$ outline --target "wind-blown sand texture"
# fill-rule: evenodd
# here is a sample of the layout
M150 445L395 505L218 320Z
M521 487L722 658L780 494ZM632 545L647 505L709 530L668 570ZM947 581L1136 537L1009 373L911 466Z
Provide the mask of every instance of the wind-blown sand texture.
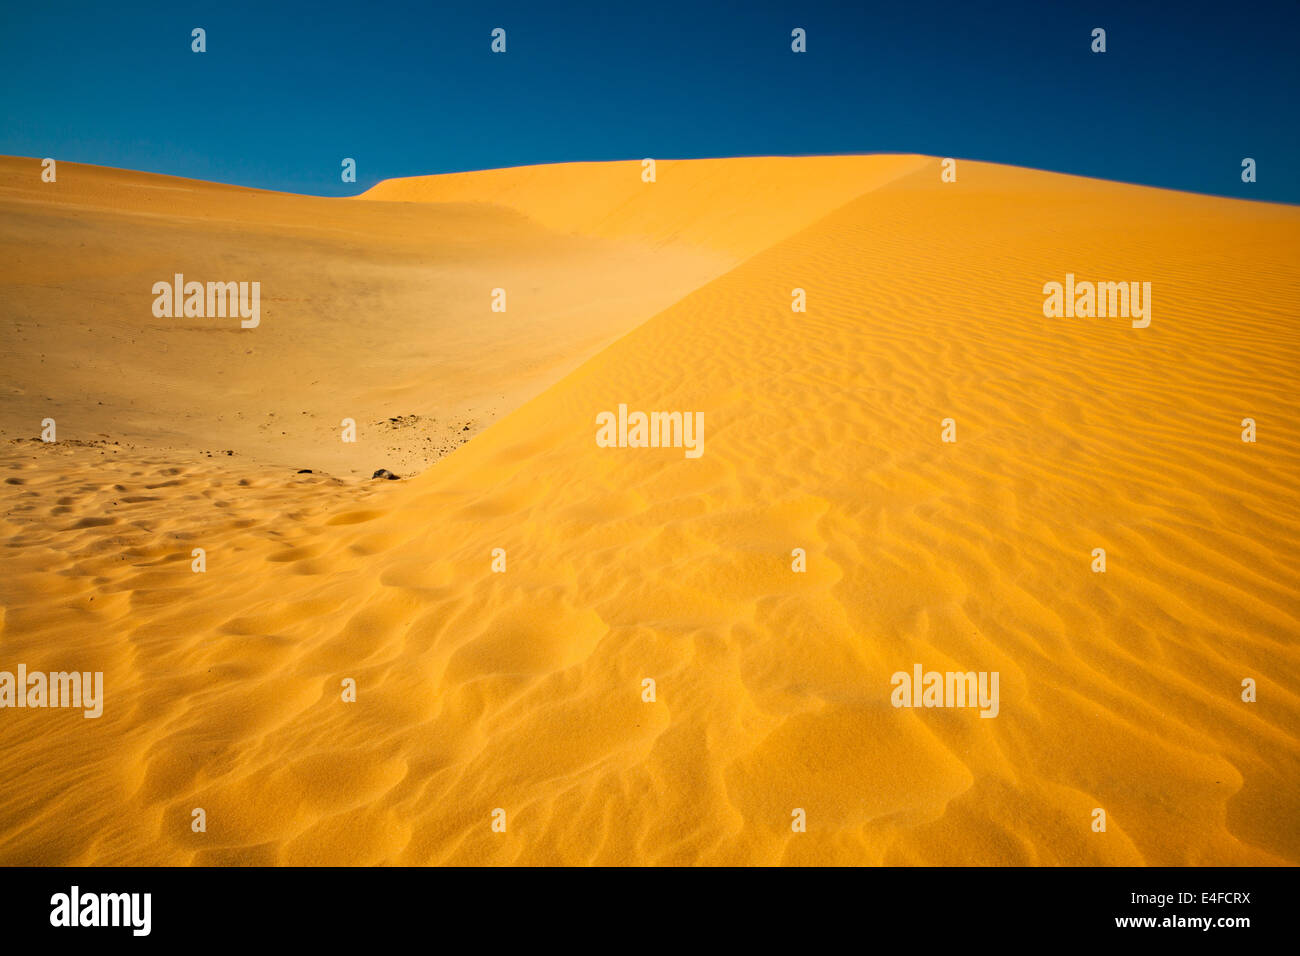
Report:
M864 157L660 162L652 185L633 162L522 168L387 182L352 201L298 197L60 163L58 184L40 184L38 160L1 159L0 562L0 669L104 671L107 702L97 721L74 710L0 709L0 864L1300 864L1300 500L1300 210L960 161L958 183L941 183L934 157ZM263 282L263 324L152 318L149 286L179 271L196 278ZM1152 282L1153 321L1042 317L1042 284L1070 272L1083 279ZM1000 672L1001 711L892 708L890 675L913 667ZM704 412L704 451L597 448L595 415L618 407ZM44 416L57 418L60 442L35 442ZM378 466L413 475L408 481L367 481ZM358 444L338 440L343 416L359 422ZM496 286L509 290L507 313L488 310ZM792 288L807 290L808 312L791 312ZM807 573L791 571L791 549L807 550ZM1244 417L1258 421L1258 442L1240 440ZM357 703L340 700L342 679L357 680ZM807 833L791 832L792 809L807 811ZM193 808L207 811L207 833L191 832ZM958 441L941 443L941 420L952 417ZM207 573L190 570L195 547L207 551ZM1257 703L1240 699L1246 677L1258 681ZM1090 570L1096 547L1107 550L1106 574Z

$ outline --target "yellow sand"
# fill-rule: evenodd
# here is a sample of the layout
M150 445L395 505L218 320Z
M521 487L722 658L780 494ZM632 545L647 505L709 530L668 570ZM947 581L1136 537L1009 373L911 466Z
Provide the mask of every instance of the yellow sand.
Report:
M664 162L646 185L636 163L541 167L382 183L363 200L313 200L61 164L57 195L41 193L33 160L2 160L3 350L0 668L104 670L108 697L100 720L61 710L0 710L0 863L1300 864L1300 584L1300 263L1300 211L968 162L944 185L936 158L914 157ZM383 464L377 446L420 460L401 429L341 451L337 420L454 414L492 393L495 423L411 481L375 482L291 473L301 463L347 477ZM257 331L151 319L147 288L180 268L198 278L261 278L272 304ZM1043 318L1041 286L1070 272L1082 279L1152 282L1153 320ZM890 675L913 667L1000 672L1000 711L892 708ZM595 415L618 407L704 412L704 451L597 448ZM266 438L266 410L313 422ZM60 420L59 444L30 442L47 412ZM488 288L511 289L507 317L488 312ZM808 313L791 312L792 288L807 290ZM1258 442L1241 442L1242 418L1258 421ZM957 443L940 442L941 419L956 420ZM209 570L192 574L190 549L202 547ZM791 549L807 550L807 572L791 572ZM357 680L357 703L339 699L344 678ZM793 809L807 811L807 833L791 832ZM1090 570L1096 547L1107 550L1106 574ZM1258 682L1257 703L1240 699L1246 677Z

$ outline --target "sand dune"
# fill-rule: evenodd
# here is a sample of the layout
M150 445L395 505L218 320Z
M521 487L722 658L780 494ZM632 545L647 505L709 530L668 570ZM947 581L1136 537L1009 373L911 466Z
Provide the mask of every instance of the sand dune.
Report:
M616 338L736 261L735 257L679 246L556 235L503 206L483 202L430 205L364 203L277 194L63 163L57 184L42 183L34 160L0 161L0 248L7 346L0 358L6 390L0 437L33 437L43 417L54 417L69 438L119 440L186 453L233 451L263 464L368 476L379 466L407 475L418 472ZM261 325L243 330L238 319L154 318L152 286L178 273L197 281L260 281ZM342 419L358 423L358 442L340 441ZM490 311L495 287L507 291L505 313Z
M746 175L726 175L724 161L663 164L663 183L644 184L637 164L577 164L472 173L380 184L361 202L295 196L75 164L60 163L57 183L43 183L35 159L0 158L0 270L8 344L0 358L7 399L0 417L0 438L33 437L46 416L63 423L67 438L122 441L184 453L236 453L276 467L308 467L362 477L383 466L405 476L418 472L648 318L752 254L922 160L914 157L759 160ZM151 286L178 273L197 282L260 281L262 325L242 330L238 320L153 317ZM340 441L342 419L358 423L357 443ZM492 312L493 289L506 290L506 311Z
M508 381L522 352L491 352L461 318L427 328L381 314L418 244L403 228L454 244L466 290L520 254L540 278L553 265L613 344L573 332L551 356L574 367L511 392L520 404L414 480L366 483L266 469L268 443L218 461L173 450L122 311L97 357L133 362L115 397L141 409L130 445L5 443L1 666L105 671L104 716L52 710L1 710L0 863L1300 864L1300 700L1297 696L1300 421L1300 211L968 162L950 185L926 157L660 163L657 183L619 192L638 164L584 164L382 183L363 201L309 200L211 187L212 209L247 204L218 227L267 251L267 277L328 275L342 243L356 272L332 301L346 317L322 347L254 332L266 366L297 371L279 386L291 406L307 374L346 371L357 327L386 329L395 355L436 353L454 328L466 383L476 354L490 377ZM94 212L5 194L8 211L32 210L5 230L9 376L31 361L42 303L62 302L40 334L57 337L100 288L113 301L127 285L107 247L136 248L203 241L194 197L174 198L159 222L105 185ZM1000 713L891 707L891 675L918 662L931 669L1000 672ZM1044 318L1042 285L1065 277L1152 282L1152 323L1138 330L1125 318ZM704 451L597 447L595 418L619 406L704 413ZM606 317L597 277L620 255L655 265ZM6 435L41 408L29 373L2 403ZM101 238L56 300L57 256L97 229ZM218 394L212 365L188 370L174 401ZM403 365L401 401L451 385ZM224 393L232 412L257 407L252 387ZM65 356L50 390L83 380ZM59 233L18 251L20 227ZM556 328L574 332L576 311L556 306ZM285 308L301 333L324 320ZM312 231L310 248L287 250L294 230ZM208 572L191 573L191 549L206 549ZM791 312L792 288L807 290L808 312ZM1244 417L1258 421L1259 441L1240 440ZM806 549L807 572L791 571L791 549ZM191 832L193 808L207 811L207 833ZM1240 699L1245 677L1258 681L1258 702ZM942 419L955 419L957 442L940 441ZM356 679L357 702L339 699L343 679ZM807 812L807 832L791 831L793 809ZM1090 568L1097 547L1108 552L1104 575Z

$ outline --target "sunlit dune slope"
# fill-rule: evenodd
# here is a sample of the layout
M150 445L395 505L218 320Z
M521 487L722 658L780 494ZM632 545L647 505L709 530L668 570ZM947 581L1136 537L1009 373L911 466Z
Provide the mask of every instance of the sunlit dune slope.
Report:
M4 490L3 647L31 668L103 668L108 698L100 720L62 711L8 711L0 766L0 863L1300 864L1299 507L1300 211L967 162L947 185L933 159L842 204L680 299L411 482L372 484L361 501L325 481L288 489L283 479L128 455L111 462L99 449L11 446ZM1000 710L892 708L890 676L919 662L927 669L1000 672ZM1043 317L1043 283L1079 279L1152 282L1152 321ZM618 408L703 412L705 451L597 447L596 415ZM208 572L190 573L191 548L207 549ZM791 312L791 289L807 290L807 313ZM193 808L207 811L207 833L191 832ZM1245 417L1258 422L1258 442L1240 440ZM791 571L793 548L807 550L807 572ZM1107 550L1106 573L1092 572L1093 548ZM357 680L357 702L339 699L345 678ZM1243 678L1257 681L1258 701L1241 700ZM954 419L957 442L940 442L944 418ZM808 832L791 831L793 810L806 811Z

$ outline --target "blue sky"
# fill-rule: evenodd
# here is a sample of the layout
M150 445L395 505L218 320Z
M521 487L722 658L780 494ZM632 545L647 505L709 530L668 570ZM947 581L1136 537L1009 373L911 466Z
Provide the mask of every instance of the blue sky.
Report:
M423 3L23 3L7 0L0 16L0 153L77 161L297 192L344 196L388 177L561 161L872 152L913 152L986 160L1230 196L1300 203L1300 69L1295 51L1300 5L1294 2L1166 3L974 2L821 3L817 2ZM1258 183L1242 184L1239 164L1247 155L1258 160ZM358 184L340 182L343 157L358 160ZM507 29L508 53L490 53L490 31ZM790 30L807 29L808 53L790 52ZM190 52L190 30L207 30L208 53ZM1107 53L1089 51L1091 30L1107 29Z

